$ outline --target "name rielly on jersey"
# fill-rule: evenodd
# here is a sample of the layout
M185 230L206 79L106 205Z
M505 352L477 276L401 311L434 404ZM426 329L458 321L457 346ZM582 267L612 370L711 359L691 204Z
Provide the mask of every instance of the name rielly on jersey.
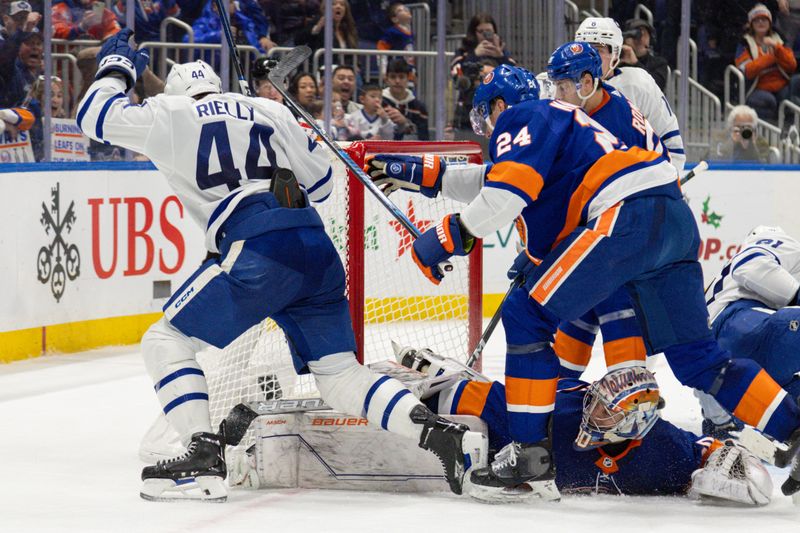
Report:
M212 100L201 103L195 105L194 108L197 113L199 118L206 116L213 116L226 115L236 119L254 121L254 109L251 107L240 102L229 102L217 100Z

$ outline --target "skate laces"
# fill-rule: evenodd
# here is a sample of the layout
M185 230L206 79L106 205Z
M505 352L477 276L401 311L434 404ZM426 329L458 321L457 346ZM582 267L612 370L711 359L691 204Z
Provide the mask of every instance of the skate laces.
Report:
M517 466L517 457L520 452L521 448L520 444L516 442L512 442L504 447L496 454L495 459L492 464L492 469L495 471L501 470L507 466L513 468Z
M163 465L167 465L175 463L187 459L192 455L193 455L197 447L196 441L192 441L187 448L186 452L178 456L168 459L158 461L158 464Z

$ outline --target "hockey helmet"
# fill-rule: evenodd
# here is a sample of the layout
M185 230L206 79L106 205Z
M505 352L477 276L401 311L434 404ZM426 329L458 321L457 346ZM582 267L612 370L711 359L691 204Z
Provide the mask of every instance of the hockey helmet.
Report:
M221 81L210 65L200 59L193 62L181 64L175 64L170 71L165 82L164 94L169 95L182 95L193 97L206 93L222 93L222 87Z
M632 367L612 371L590 386L584 397L582 418L578 435L575 441L575 447L579 450L595 448L606 444L628 440L641 440L652 428L659 417L658 409L663 406L660 397L659 388L654 375L643 367Z
M595 44L602 44L610 47L611 51L611 58L609 70L613 70L619 64L621 50L623 43L623 37L622 32L617 22L611 18L589 17L582 21L575 35L575 40Z
M579 100L583 102L592 96L596 91L602 77L602 61L599 54L589 43L574 41L558 47L548 59L547 72L551 81L558 86L562 80L570 80L575 83ZM587 71L594 79L594 87L589 95L583 96L580 92L580 79Z
M493 125L487 123L491 112L491 103L497 98L502 98L509 107L523 101L539 99L539 85L533 74L524 68L504 64L497 67L486 75L476 90L473 100L473 107L470 113L470 118L474 132L479 135L485 135L491 132Z

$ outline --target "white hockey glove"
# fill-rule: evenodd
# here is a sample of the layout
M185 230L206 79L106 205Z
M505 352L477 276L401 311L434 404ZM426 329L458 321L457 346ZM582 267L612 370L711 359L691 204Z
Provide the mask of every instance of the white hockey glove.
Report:
M704 467L693 472L689 496L707 503L735 503L752 506L768 505L773 489L772 479L759 458L745 449L735 445L727 444L713 451Z

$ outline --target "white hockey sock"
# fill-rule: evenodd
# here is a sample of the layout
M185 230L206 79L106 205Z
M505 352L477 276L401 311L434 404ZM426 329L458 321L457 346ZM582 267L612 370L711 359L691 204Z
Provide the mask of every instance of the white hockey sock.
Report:
M170 324L167 319L163 318L150 327L143 337L141 345L144 362L148 372L153 380L156 393L169 423L179 434L184 445L188 445L192 434L199 432L212 432L209 412L208 389L205 377L196 359L196 352L202 348L202 343L184 335Z
M409 414L412 409L420 403L414 395L398 381L387 376L374 373L365 366L359 365L352 352L327 355L318 361L310 362L309 366L324 400L333 408L354 416L365 416L373 424L387 430L418 441L420 437L422 426L411 421Z

